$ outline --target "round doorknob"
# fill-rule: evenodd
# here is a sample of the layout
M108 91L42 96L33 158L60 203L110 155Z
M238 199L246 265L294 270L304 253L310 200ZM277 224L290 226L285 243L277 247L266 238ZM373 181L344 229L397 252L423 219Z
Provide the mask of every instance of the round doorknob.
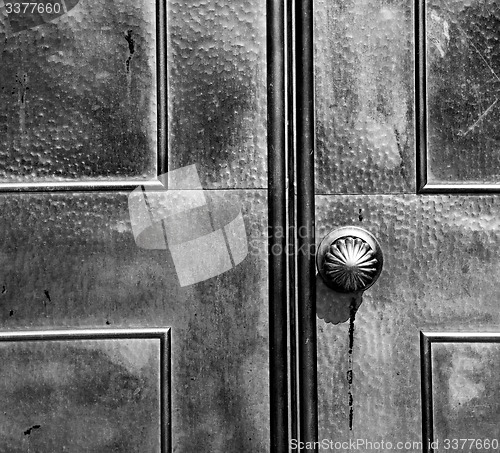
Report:
M339 292L347 293L363 291L373 285L380 275L383 264L383 255L379 243L372 234L361 228L352 226L335 229L324 237L318 248L316 259L317 268L326 285Z

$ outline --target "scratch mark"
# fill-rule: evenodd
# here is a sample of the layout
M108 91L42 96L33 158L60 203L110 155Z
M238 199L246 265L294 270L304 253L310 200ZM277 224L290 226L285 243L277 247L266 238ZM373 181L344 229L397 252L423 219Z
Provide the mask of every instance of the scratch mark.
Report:
M457 20L456 24L458 28L464 35L466 39L477 53L486 65L497 80L500 81L499 77L496 73L483 55L475 45L472 40L461 26ZM443 2L448 10L450 10L450 7L448 6L446 1L444 2ZM453 19L449 13L447 12L449 18L453 23Z
M459 131L458 135L464 137L475 128L478 124L491 110L496 104L498 102L498 98L496 98L494 102L481 114L474 124L470 126L466 132Z

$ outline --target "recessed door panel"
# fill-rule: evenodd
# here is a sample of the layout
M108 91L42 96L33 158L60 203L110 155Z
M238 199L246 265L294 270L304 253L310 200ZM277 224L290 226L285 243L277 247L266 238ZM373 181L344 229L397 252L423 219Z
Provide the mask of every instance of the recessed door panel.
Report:
M269 442L268 337L266 228L267 198L265 191L205 192L207 198L241 210L247 237L237 237L248 244L248 253L242 261L226 272L192 285L181 286L176 265L168 249L141 249L135 243L128 206L128 193L32 194L4 194L0 199L1 208L5 215L1 219L0 262L3 272L0 284L0 318L5 331L72 328L118 329L134 327L170 327L172 338L171 360L172 374L172 443L178 451L190 452L206 448L212 451L245 450L265 451ZM195 252L190 259L199 259Z
M31 335L0 335L1 379L1 436L2 448L11 452L36 451L66 451L81 452L130 451L167 452L170 446L170 409L168 401L170 391L168 330L153 332L144 329L140 332L127 330L92 332L75 330L68 332L41 332Z
M414 75L412 51L413 43L412 1L392 2L373 0L368 2L360 0L339 1L321 0L314 3L314 26L316 145L316 186L318 193L386 193L414 192L414 179L415 157L413 146L414 127L413 122L413 81Z
M57 1L32 3L0 2L1 68L0 73L0 183L33 183L102 181L143 180L154 178L157 172L157 80L156 73L158 42L157 3L153 0L142 0L133 4L127 1L103 2L94 0L75 2Z
M195 7L190 1L168 0L168 24L169 114L169 165L174 168L197 163L201 164L201 178L206 188L267 188L267 142L266 138L267 108L266 51L266 2L262 0L250 2L245 0L198 2Z
M497 449L500 435L498 424L499 403L498 398L498 358L500 351L498 334L487 334L481 337L465 335L458 333L445 338L440 338L435 334L424 334L431 345L431 365L430 369L432 384L431 392L435 430L433 434L433 441L436 446L436 451L447 451L458 444L461 448L483 452Z
M499 182L500 172L500 154L496 129L499 117L498 90L500 82L498 60L500 9L496 2L475 1L471 2L458 1L444 2L425 1L421 3L425 19L425 33L419 51L426 54L427 107L426 111L428 134L427 141L421 145L427 148L428 183L487 183L494 184Z

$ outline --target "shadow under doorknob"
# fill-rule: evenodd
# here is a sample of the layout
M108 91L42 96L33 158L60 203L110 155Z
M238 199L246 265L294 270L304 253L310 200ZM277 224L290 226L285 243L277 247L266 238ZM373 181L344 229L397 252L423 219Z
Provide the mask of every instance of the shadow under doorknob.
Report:
M380 245L374 236L364 229L354 226L347 226L333 230L324 237L318 248L316 256L316 263L318 271L326 285L336 291L344 293L352 293L366 290L375 283L381 273L383 265L383 256Z

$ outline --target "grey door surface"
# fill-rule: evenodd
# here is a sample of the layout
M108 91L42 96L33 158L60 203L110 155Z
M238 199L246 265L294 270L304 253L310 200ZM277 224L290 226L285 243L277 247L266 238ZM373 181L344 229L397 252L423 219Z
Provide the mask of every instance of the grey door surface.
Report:
M377 283L365 293L355 319L352 364L353 384L349 389L348 313L342 320L329 306L330 294L320 286L317 296L318 321L319 439L338 442L334 451L349 451L355 443L361 451L481 451L498 450L500 402L497 374L499 361L500 201L498 194L500 175L497 118L499 15L497 2L471 1L319 1L315 1L316 201L316 232L318 241L334 228L347 225L363 226L379 239L384 255L384 269ZM348 423L351 410L353 417L351 430Z
M211 2L100 0L43 1L36 4L0 3L0 207L0 320L1 391L0 452L194 452L267 451L269 447L269 386L267 224L266 55L266 2ZM186 171L192 178L169 175L180 204L156 178L170 170ZM157 203L163 201L173 209L161 211Z

